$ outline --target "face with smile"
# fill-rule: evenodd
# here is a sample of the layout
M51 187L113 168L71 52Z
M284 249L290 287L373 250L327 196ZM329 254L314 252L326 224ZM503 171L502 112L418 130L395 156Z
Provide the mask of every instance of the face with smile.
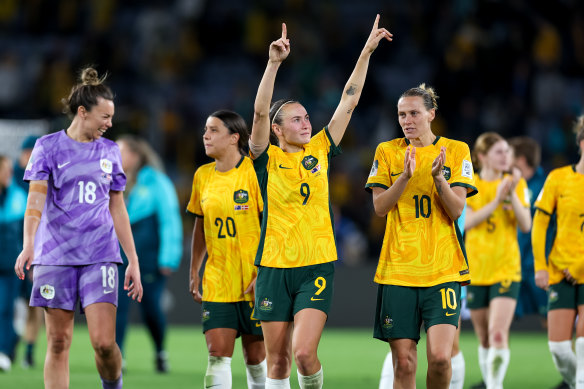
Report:
M92 140L96 140L102 137L108 129L112 127L112 120L114 113L114 104L112 100L108 100L98 96L97 100L97 104L88 111L85 107L81 106L78 110L78 114L83 120L83 129L88 138Z
M215 159L220 158L230 152L238 152L238 144L239 134L235 133L231 133L222 120L216 117L211 116L207 118L204 130L203 138L206 155Z
M416 96L407 96L399 99L397 107L398 109L398 120L404 134L407 139L418 139L432 131L430 124L435 116L435 109L428 110L424 105L422 97Z
M480 161L483 167L491 169L498 172L502 172L510 170L512 156L511 154L511 150L508 144L505 140L500 140L492 145L486 154L479 154Z
M310 142L312 132L312 128L307 111L300 103L289 103L282 108L281 125L275 123L272 127L281 144L288 144L296 146L301 146Z

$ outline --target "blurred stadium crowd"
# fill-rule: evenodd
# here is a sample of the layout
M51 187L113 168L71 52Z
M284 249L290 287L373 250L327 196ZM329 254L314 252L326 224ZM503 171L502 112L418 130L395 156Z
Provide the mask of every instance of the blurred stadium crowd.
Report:
M280 71L274 99L293 97L307 107L315 131L327 124L339 100L342 89L377 13L381 13L381 24L394 34L394 41L374 53L362 98L343 141L344 156L334 161L331 173L331 198L335 207L340 258L348 263L377 259L386 222L373 214L370 196L363 190L377 144L401 135L394 107L401 92L424 81L435 87L441 98L433 132L472 144L480 133L493 130L504 136L530 135L542 145L544 170L576 161L571 125L584 106L584 3L576 0L559 0L552 2L473 0L436 1L432 0L388 1L321 0L251 1L229 0L84 0L0 0L0 119L48 119L53 132L69 123L61 111L60 99L66 96L75 81L72 77L85 64L95 64L100 73L109 71L108 83L116 94L116 112L111 139L127 132L145 137L163 157L167 171L178 189L181 207L187 204L192 176L197 166L209 161L201 144L202 130L207 115L220 108L234 109L251 123L255 93L266 62L269 42L279 37L282 22L286 22L293 52ZM185 222L185 230L188 235L193 222Z

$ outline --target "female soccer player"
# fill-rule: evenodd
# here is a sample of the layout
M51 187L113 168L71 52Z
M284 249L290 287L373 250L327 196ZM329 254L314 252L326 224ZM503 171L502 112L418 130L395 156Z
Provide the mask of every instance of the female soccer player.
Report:
M179 207L176 191L169 177L163 172L164 168L157 154L146 141L136 136L125 135L116 140L121 152L123 168L128 180L125 197L133 235L137 252L140 258L141 277L143 288L147 291L140 305L142 316L155 346L155 368L158 373L165 373L169 371L167 354L164 348L166 335L166 319L162 307L162 298L168 276L178 269L183 251L182 240L183 233ZM118 303L116 323L116 341L123 353L131 299L121 296ZM124 257L124 265L119 269L125 269L127 261ZM123 291L123 285L121 281L118 288Z
M377 15L373 28L346 85L340 102L329 124L311 139L312 128L306 109L298 102L291 100L279 100L270 106L277 70L290 53L290 43L287 38L286 25L282 24L282 37L270 44L268 64L258 89L254 109L254 120L250 142L250 148L264 201L261 237L255 262L259 266L256 290L256 316L261 320L266 346L268 369L266 388L290 388L289 379L293 353L298 369L300 388L321 388L323 381L322 367L317 357L317 349L331 303L334 271L334 262L337 258L329 197L328 178L330 158L340 153L339 145L362 91L371 54L383 38L391 41L391 34L384 28L378 28L379 15ZM279 146L269 145L270 131L278 138Z
M249 136L247 126L243 118L234 112L223 110L210 114L206 122L203 138L206 154L216 161L199 167L194 176L191 198L187 210L196 215L191 253L190 291L195 301L202 304L202 323L209 354L208 365L204 383L206 388L231 389L231 361L236 337L242 335L243 353L247 370L248 389L264 389L266 373L265 352L261 325L254 315L254 287L257 271L253 263L260 236L260 214L263 204L252 161L245 155ZM208 257L204 271L201 295L199 272L206 253Z
M121 353L115 341L115 320L118 295L118 265L121 261L119 247L121 243L129 262L125 277L124 287L131 298L141 301L143 292L141 283L139 266L123 196L126 180L122 167L119 149L115 143L102 137L111 126L114 113L113 94L93 68L85 68L81 75L81 82L72 88L70 95L64 101L66 110L73 119L68 129L42 137L37 141L23 179L31 181L24 221L24 247L15 264L15 272L20 279L24 278L23 268L34 265L33 291L29 305L44 307L48 343L44 369L44 381L47 388L69 387L69 353L74 327L74 312L78 298L85 313L98 371L101 377L103 388L122 388Z
M472 278L472 283L468 288L467 302L475 332L479 340L479 364L487 389L502 387L510 356L508 344L509 329L515 310L521 278L520 255L517 237L517 226L523 232L528 232L531 227L531 219L529 197L527 185L516 167L511 175L503 173L510 169L512 161L509 144L499 135L492 132L482 134L476 141L474 148L475 164L480 172L476 182L480 195L469 199L465 226L467 231L466 244Z
M533 251L535 262L535 280L538 287L548 289L548 328L549 348L556 367L567 384L573 388L584 388L584 314L584 206L581 195L584 191L584 115L579 117L575 127L577 145L581 156L577 164L556 169L549 174L535 204L536 210L532 233ZM555 214L557 218L557 231L551 252L546 262L546 231L550 221L550 217ZM576 353L572 349L572 332L576 325ZM580 318L575 325L576 317Z
M459 320L461 283L467 283L470 278L460 231L456 222L463 212L466 197L476 194L469 148L465 143L434 135L430 124L435 119L438 98L433 89L422 85L405 91L398 101L398 118L405 137L382 143L377 148L371 172L365 188L372 191L374 208L377 215L387 217L385 236L375 279L379 286L373 337L390 342L395 373L394 388L414 388L420 325L424 322L427 335L428 370L426 383L428 388L448 388L451 376L451 354Z

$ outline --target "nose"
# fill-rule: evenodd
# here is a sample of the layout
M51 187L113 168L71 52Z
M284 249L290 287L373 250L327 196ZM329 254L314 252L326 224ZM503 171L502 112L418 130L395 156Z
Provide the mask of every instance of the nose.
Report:
M108 120L106 123L107 128L111 128L112 126L112 121L113 120L109 119Z

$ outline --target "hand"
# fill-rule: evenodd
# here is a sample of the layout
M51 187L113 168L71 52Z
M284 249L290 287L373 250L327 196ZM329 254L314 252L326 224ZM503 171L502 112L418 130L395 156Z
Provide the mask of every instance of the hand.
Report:
M415 156L416 148L412 146L408 146L405 153L404 166L404 170L403 175L408 179L412 177L414 173L416 165L416 164Z
M189 285L189 290L195 301L200 304L202 303L202 296L199 290L200 280L200 278L198 274L193 275L192 273L191 275Z
M540 270L535 273L535 282L536 286L542 289L547 290L549 286L549 274L547 270Z
M363 50L366 52L371 53L376 49L380 41L384 38L389 41L393 41L392 40L393 35L388 31L384 28L378 28L378 24L381 16L377 14L372 30L366 42L365 46Z
M15 263L14 269L17 276L20 280L24 280L25 275L24 270L25 267L27 271L31 269L30 268L34 258L34 247L30 246L31 247L25 247L20 254L17 259Z
M432 167L432 175L434 178L438 178L443 175L442 174L442 170L444 166L446 157L446 147L442 146L439 154L435 159L433 162Z
M501 202L502 201L508 197L510 193L512 184L512 180L509 176L505 176L497 188L496 197L497 202Z
M269 61L274 62L281 63L286 59L290 52L290 43L288 38L287 40L287 31L286 24L282 22L282 34L281 38L271 43L269 49Z
M519 181L522 177L522 175L521 170L516 167L513 167L512 170L512 184L510 190L511 192L514 191Z
M141 282L140 270L136 260L135 264L134 262L129 263L125 275L124 286L124 290L128 291L127 295L134 300L141 302L143 294L143 288Z
M255 295L255 286L257 278L257 275L250 283L244 292L244 294L246 294L251 293Z
M577 284L577 280L571 275L570 271L567 268L563 270L563 272L564 276L567 282L572 283L570 284L575 285Z

